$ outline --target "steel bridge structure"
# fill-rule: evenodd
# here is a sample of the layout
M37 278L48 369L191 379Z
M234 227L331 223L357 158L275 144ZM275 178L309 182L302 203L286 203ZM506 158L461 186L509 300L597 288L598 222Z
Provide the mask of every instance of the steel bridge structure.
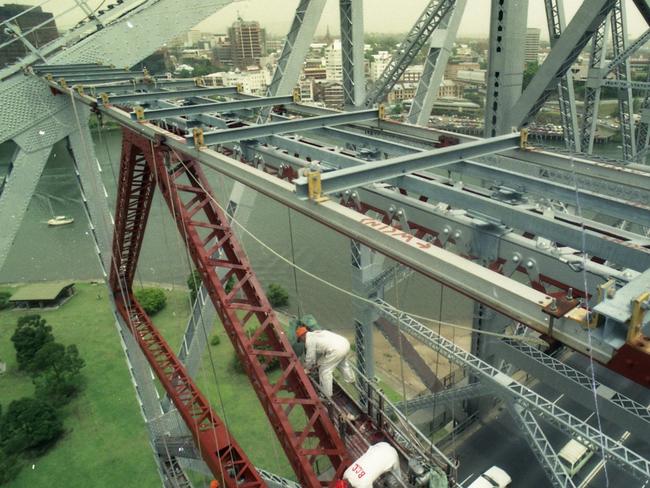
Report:
M102 11L92 11L85 0L76 1L86 19L48 45L35 47L13 18L1 25L29 55L0 71L0 143L14 141L16 150L0 194L0 269L6 259L54 143L68 139L90 231L111 296L118 332L164 486L192 486L187 470L209 473L229 487L280 486L331 486L367 442L381 436L398 446L401 455L429 467L433 486L464 486L452 473L457 464L408 415L434 405L462 404L451 413L455 422L488 415L496 402L504 406L543 468L549 487L578 486L558 457L558 447L548 434L555 430L586 445L616 470L641 484L650 480L646 451L650 429L650 408L604 381L563 361L557 351L586 356L642 390L650 387L650 169L643 163L649 140L650 108L648 83L632 81L629 60L650 35L628 42L625 16L640 15L650 22L650 7L645 0L635 0L635 13L627 12L623 0L585 0L570 21L565 17L562 0L545 0L551 51L526 88L522 90L527 0L492 0L484 139L428 127L429 118L467 1L430 0L377 82L368 87L363 72L363 0L339 0L345 112L302 104L294 90L326 0L300 0L266 97L243 93L239 87L206 87L202 79L162 79L132 67L164 44L231 2L227 0L198 0L178 16L178 3L171 0L123 0ZM349 239L358 381L355 392L339 390L335 407L363 416L364 428L351 433L342 417L325 408L277 318L238 240L258 193ZM298 484L255 467L194 381L215 316L219 317L294 472ZM154 193L162 195L202 283L179 351L174 351L135 299L132 286ZM468 351L386 300L388 290L417 273L474 301L471 343ZM412 346L404 359L428 388L423 394L394 406L377 388L373 338L380 330L394 346L404 339L431 349L464 372L457 382L437 378ZM89 119L116 121L123 133L117 194L114 202L103 187L88 126ZM611 162L592 157L601 90L608 85L617 89L623 159ZM424 72L405 124L386 119L382 101L416 56L426 51ZM546 151L527 140L527 127L551 96L558 99L568 153ZM582 114L577 112L571 66L585 48L591 55ZM634 442L630 447L573 409L572 404L596 411L610 424L626 431ZM213 171L236 182L230 195L216 194L205 175ZM539 383L572 400L566 408L536 390ZM266 364L279 361L280 376L268 375ZM634 93L641 91L641 113L634 117ZM166 391L159 396L151 371ZM610 36L614 59L606 58ZM522 372L536 381L522 381Z

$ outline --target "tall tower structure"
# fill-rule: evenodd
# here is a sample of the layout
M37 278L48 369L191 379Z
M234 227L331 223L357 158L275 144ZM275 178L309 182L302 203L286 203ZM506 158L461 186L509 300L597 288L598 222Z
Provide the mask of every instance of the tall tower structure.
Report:
M534 63L538 61L538 56L540 44L540 34L541 30L538 28L527 28L525 40L525 52L524 59L525 63Z
M231 46L231 56L234 66L243 69L251 65L259 66L261 57L265 54L265 30L261 28L257 21L244 21L240 16L237 21L230 27L228 33Z

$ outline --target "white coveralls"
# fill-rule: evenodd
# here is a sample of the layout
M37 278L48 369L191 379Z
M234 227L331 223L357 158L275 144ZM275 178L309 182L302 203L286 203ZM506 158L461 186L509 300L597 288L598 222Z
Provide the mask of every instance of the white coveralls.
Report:
M401 479L401 473L398 453L391 445L385 442L380 442L373 445L344 472L343 479L348 481L352 488L372 488L374 482L385 473L390 471L396 478Z
M305 368L310 369L317 364L319 368L319 379L321 388L324 394L327 398L331 398L333 387L333 372L336 367L339 366L343 375L343 379L349 383L354 382L355 378L354 372L351 368L347 358L350 349L350 345L347 339L330 331L322 330L306 332L305 345L306 354L305 359Z

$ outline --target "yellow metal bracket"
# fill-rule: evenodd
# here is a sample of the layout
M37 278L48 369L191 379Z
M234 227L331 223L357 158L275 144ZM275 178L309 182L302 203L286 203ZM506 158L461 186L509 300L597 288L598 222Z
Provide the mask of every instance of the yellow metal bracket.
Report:
M302 101L301 97L301 93L299 88L297 87L295 87L292 94L294 103L299 103Z
M650 313L646 305L650 299L650 292L644 292L632 301L632 314L627 336L627 342L632 343L642 335L641 327L644 316Z
M138 121L143 121L145 120L144 113L144 107L140 106L135 106L134 108L134 112Z
M520 134L520 149L527 149L528 147L528 129L521 129Z
M205 146L204 141L204 136L203 129L199 128L194 128L193 130L193 134L194 144L196 148L200 148Z
M200 87L206 87L205 80L203 77L196 77L195 79L194 77L195 85L195 86Z
M320 171L316 171L308 170L307 174L308 182L308 195L309 199L319 203L328 200L328 198L322 194L321 173Z
M84 86L82 85L75 85L75 88L78 94L83 95L84 95Z
M58 81L59 85L64 88L68 88L68 86L64 78L60 78Z
M244 88L243 84L241 83L237 83L236 85L237 93L242 93Z
M104 105L109 105L109 97L108 93L104 92L103 91L100 95L101 100Z
M380 120L384 120L386 117L385 105L383 104L379 104L378 109L378 117Z

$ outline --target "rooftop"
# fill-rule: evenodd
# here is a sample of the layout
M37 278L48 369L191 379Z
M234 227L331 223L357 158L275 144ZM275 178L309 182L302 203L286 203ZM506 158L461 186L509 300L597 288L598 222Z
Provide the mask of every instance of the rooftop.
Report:
M61 291L69 286L74 285L74 281L61 281L57 282L47 282L31 284L22 287L12 295L10 300L11 302L35 300L52 300L56 298Z

